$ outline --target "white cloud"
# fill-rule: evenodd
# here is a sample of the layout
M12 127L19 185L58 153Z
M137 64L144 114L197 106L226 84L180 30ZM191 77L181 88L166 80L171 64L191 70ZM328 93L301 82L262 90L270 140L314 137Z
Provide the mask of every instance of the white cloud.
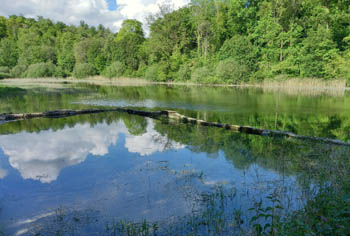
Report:
M68 24L73 24L77 25L82 20L83 20L90 25L98 26L97 25L101 24L109 28L114 31L117 31L121 25L122 21L126 19L137 19L144 23L145 23L145 18L148 14L158 12L158 5L168 1L176 8L182 7L190 1L188 0L117 0L118 9L113 11L109 10L106 0L1 0L0 15L7 16L15 14L30 17L42 16L57 21L61 21Z

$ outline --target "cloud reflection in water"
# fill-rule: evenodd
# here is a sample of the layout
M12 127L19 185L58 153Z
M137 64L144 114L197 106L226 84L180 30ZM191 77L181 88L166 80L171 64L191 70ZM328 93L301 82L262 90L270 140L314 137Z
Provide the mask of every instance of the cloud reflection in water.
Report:
M108 148L112 145L116 145L119 134L124 134L126 137L125 147L131 152L138 153L143 156L169 149L181 149L185 147L173 141L169 141L167 137L160 135L154 128L153 120L147 120L147 128L145 133L139 136L134 136L129 133L124 123L120 122L110 124L102 123L96 125L92 127L88 124L78 124L71 128L66 128L56 131L42 131L39 133L22 133L0 136L0 147L9 158L9 162L12 167L18 170L24 179L28 179L39 180L43 183L50 183L56 180L61 170L65 167L76 165L85 161L86 157L90 154L97 156L103 156L108 154ZM7 171L0 169L0 179L6 177Z

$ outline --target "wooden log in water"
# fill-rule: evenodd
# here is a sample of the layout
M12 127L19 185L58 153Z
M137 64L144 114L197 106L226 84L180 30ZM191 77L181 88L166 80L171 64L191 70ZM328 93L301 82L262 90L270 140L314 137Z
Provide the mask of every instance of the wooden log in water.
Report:
M215 127L231 130L237 132L256 135L274 137L280 137L297 139L302 140L307 140L326 143L335 145L350 146L350 142L345 142L341 140L318 137L306 136L298 135L291 132L275 130L266 130L253 127L219 123L215 122L210 122L189 117L182 115L175 111L164 110L160 111L148 111L138 110L123 108L111 108L109 109L97 109L75 110L58 110L39 113L30 113L16 114L10 113L6 114L0 114L0 125L7 121L21 120L37 118L57 118L77 115L86 114L90 114L106 112L122 112L130 114L135 115L157 119L164 118L176 120L182 123L188 123L196 125Z
M124 112L130 114L148 117L155 118L164 115L166 116L169 113L166 111L146 111L129 109L121 108L113 108L109 109L97 109L75 110L57 110L45 112L37 113L8 113L0 114L0 121L6 121L23 120L35 118L59 118L77 115L86 114L92 114L106 112Z
M0 116L0 121L7 121L20 120L36 118L57 118L71 116L82 114L89 114L105 112L109 111L111 109L90 109L86 110L58 110L45 112L37 113L33 113L13 114L14 113L2 114Z

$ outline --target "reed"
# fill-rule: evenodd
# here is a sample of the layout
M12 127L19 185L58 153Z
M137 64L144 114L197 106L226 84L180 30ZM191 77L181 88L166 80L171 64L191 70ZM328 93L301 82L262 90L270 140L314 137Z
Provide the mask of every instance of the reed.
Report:
M117 78L108 78L101 76L94 76L82 79L77 79L72 77L64 78L20 78L4 79L0 81L0 85L11 86L15 86L25 88L39 87L60 88L64 86L64 84L71 83L85 83L99 85L131 86L158 85L197 86L228 87L239 87L243 88L250 87L261 88L267 92L282 92L291 95L306 95L317 96L325 94L333 96L344 96L345 91L350 89L346 87L346 80L342 79L332 80L325 80L314 78L295 78L267 80L260 82L241 84L237 85L229 84L208 84L188 82L175 82L171 81L167 82L156 82L147 80L140 78L129 78L125 77Z

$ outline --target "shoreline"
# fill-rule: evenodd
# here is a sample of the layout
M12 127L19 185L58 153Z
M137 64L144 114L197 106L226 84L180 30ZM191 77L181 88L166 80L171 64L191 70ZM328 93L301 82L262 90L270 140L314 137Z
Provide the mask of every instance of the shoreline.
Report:
M40 84L40 87L47 85L49 86L54 84L85 83L99 85L108 85L131 86L156 85L181 86L208 87L246 88L258 88L276 90L304 90L327 91L343 91L350 90L350 87L347 87L345 80L330 80L314 79L310 78L302 79L293 78L285 80L267 80L260 82L256 82L240 84L230 84L220 83L216 84L208 83L180 82L175 81L163 82L150 81L145 79L139 78L107 78L98 76L81 79L77 79L72 77L62 78L9 78L0 80L0 86L22 86L26 87L26 85L30 87L33 85Z

